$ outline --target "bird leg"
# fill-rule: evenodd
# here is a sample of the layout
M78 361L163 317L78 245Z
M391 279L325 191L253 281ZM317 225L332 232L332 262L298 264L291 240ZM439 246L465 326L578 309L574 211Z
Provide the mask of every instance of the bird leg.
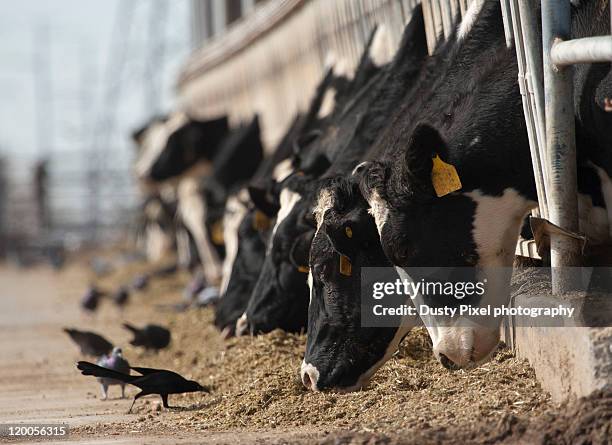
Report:
M133 401L127 413L127 414L131 414L131 412L136 400L139 397L135 396L137 397L134 397Z
M135 396L128 412L128 414L130 414L136 400L143 396L148 395L142 391L139 393L135 395L137 396Z
M125 397L125 385L122 384L121 387L121 399L124 399Z
M107 395L108 387L108 386L104 384L101 384L102 394L102 398L100 399L104 401L108 399L108 393Z
M160 394L161 399L162 399L164 409L165 408L170 409L173 408L168 405L168 394Z

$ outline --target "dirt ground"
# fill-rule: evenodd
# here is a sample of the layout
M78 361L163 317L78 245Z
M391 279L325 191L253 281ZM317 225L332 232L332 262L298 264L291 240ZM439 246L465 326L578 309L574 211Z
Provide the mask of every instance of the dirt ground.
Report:
M416 330L405 340L398 354L377 373L370 385L360 392L347 394L305 392L297 376L306 337L276 332L256 338L246 337L223 342L213 327L211 309L176 312L168 306L181 300L181 292L189 277L182 275L155 279L146 291L132 293L129 306L122 312L105 300L94 317L81 314L77 303L93 276L82 260L57 273L45 268L21 270L0 266L0 423L67 423L70 427L69 441L77 443L266 443L385 444L458 443L608 443L612 434L612 394L604 393L562 406L554 406L539 386L531 368L506 349L500 349L493 361L473 371L448 372L432 359L428 337L423 330ZM178 410L165 411L155 396L137 401L132 415L126 413L132 400L118 399L120 389L111 386L109 401L100 401L99 387L93 378L81 376L73 364L81 358L77 349L60 329L65 326L97 331L121 347L132 365L169 368L212 387L212 392L170 397L170 404L184 407ZM145 353L128 345L129 334L120 327L123 320L138 324L152 322L169 326L174 338L169 348L157 354ZM115 289L121 284L129 284L137 273L151 269L150 265L122 262L114 255L115 272L95 281L103 288ZM137 390L131 388L126 394L133 396Z

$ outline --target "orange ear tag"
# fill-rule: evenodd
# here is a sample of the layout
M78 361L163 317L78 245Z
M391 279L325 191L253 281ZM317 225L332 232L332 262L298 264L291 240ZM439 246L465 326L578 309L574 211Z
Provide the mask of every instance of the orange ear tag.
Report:
M224 239L223 226L222 221L217 221L212 225L211 232L211 238L214 244L219 245L225 244L224 243Z
M254 217L253 224L252 224L254 229L258 231L263 231L268 229L270 225L270 220L264 213L259 210L256 210Z
M346 227L345 228L345 233L346 235L349 239L352 238L353 235L352 228L348 226Z
M348 257L344 255L340 255L339 268L341 274L346 276L349 277L352 275L352 265L349 258Z
M436 155L433 159L433 164L431 176L433 186L438 197L441 197L453 192L461 189L462 185L456 169L453 165L446 163L440 159L439 155Z
M305 266L298 266L298 271L302 273L308 273L309 271L309 267Z

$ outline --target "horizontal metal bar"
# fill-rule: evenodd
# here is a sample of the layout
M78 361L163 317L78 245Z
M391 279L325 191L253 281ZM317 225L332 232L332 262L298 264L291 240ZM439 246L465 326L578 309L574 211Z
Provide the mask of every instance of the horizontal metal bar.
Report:
M517 243L515 251L515 255L518 256L526 257L534 259L542 259L538 252L537 245L535 240L527 240L520 238Z
M612 61L612 36L598 36L564 41L560 40L556 40L552 47L550 55L551 61L554 65L560 66L581 63L607 62Z

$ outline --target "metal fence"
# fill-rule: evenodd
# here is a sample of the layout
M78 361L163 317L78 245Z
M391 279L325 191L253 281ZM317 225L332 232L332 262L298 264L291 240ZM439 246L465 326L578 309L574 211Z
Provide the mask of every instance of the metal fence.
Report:
M56 151L47 156L44 163L31 159L12 156L3 158L0 163L0 253L20 255L29 250L43 248L49 245L58 245L69 249L93 243L108 242L125 236L135 221L138 202L138 193L130 171L130 153L124 150L109 150L105 155L107 159L105 165L94 166L89 162L90 152L76 151Z

